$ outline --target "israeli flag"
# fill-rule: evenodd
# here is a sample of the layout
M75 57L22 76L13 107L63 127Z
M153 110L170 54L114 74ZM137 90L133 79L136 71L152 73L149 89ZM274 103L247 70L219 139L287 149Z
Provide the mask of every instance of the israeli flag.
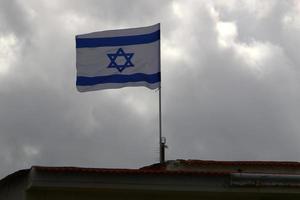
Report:
M151 89L159 88L160 84L160 23L152 26L146 27L95 32L76 36L76 57L77 77L76 84L78 91L82 92L105 89L120 88L130 86L144 86Z

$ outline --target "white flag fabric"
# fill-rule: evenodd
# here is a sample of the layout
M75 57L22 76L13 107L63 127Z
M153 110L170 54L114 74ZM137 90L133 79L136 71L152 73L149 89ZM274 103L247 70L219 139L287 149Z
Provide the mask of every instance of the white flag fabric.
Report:
M161 79L160 72L160 23L152 26L146 27L105 31L90 33L76 36L76 59L77 77L76 84L78 91L82 92L105 89L120 88L130 86L144 86L151 89L159 88Z

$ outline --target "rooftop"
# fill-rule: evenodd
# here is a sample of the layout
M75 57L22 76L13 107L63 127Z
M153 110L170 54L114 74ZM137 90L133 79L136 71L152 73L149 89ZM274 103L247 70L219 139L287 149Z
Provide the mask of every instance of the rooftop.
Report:
M297 199L300 198L300 162L272 161L223 161L201 160L171 160L162 164L158 163L137 169L107 168L89 168L75 167L33 166L29 169L20 170L0 180L0 191L11 191L3 188L7 188L15 184L22 184L27 193L35 195L42 191L41 195L46 191L52 196L51 190L63 193L67 190L72 193L76 192L97 191L107 194L107 196L111 196L115 195L115 191L132 192L141 194L141 196L152 195L154 191L162 195L162 198L171 194L178 199L180 199L178 195L195 195L202 198L207 195L211 197L228 196L227 200L233 197L241 197L243 199L250 199L251 195L265 195L269 197L273 200L275 194L278 200L280 195L286 199L287 195L291 195Z
M91 168L75 167L65 166L61 167L49 166L33 166L29 169L20 170L6 177L0 181L0 183L12 177L20 175L27 173L32 170L44 172L57 173L86 173L109 174L149 174L172 175L178 174L187 175L225 176L234 173L248 173L271 174L289 174L300 175L300 162L274 161L225 161L203 160L172 160L162 164L158 163L137 169L109 168Z

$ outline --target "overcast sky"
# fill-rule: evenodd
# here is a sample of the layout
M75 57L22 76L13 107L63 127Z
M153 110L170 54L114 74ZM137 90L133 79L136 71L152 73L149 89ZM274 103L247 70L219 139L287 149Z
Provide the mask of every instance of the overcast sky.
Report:
M26 0L0 0L0 178L17 170L35 165L126 168L139 168L159 161L158 140L158 92L144 88L129 88L82 93L77 92L75 85L76 72L75 61L75 35L96 31L144 26L161 23L163 136L167 137L166 159L253 160L300 160L300 16L300 1L296 0L165 0Z

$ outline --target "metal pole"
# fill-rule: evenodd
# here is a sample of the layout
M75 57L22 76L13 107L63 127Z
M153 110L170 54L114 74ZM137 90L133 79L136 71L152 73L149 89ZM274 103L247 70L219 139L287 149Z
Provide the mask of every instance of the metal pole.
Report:
M161 109L161 85L159 88L159 140L160 156L160 162L161 164L165 162L165 158L164 151L165 145L162 141L162 124Z
M162 123L161 100L161 59L160 46L159 48L158 54L159 60L160 72L160 76L159 93L159 140L160 162L161 164L165 162L165 152L166 144L165 146L166 140L166 139L162 137Z

